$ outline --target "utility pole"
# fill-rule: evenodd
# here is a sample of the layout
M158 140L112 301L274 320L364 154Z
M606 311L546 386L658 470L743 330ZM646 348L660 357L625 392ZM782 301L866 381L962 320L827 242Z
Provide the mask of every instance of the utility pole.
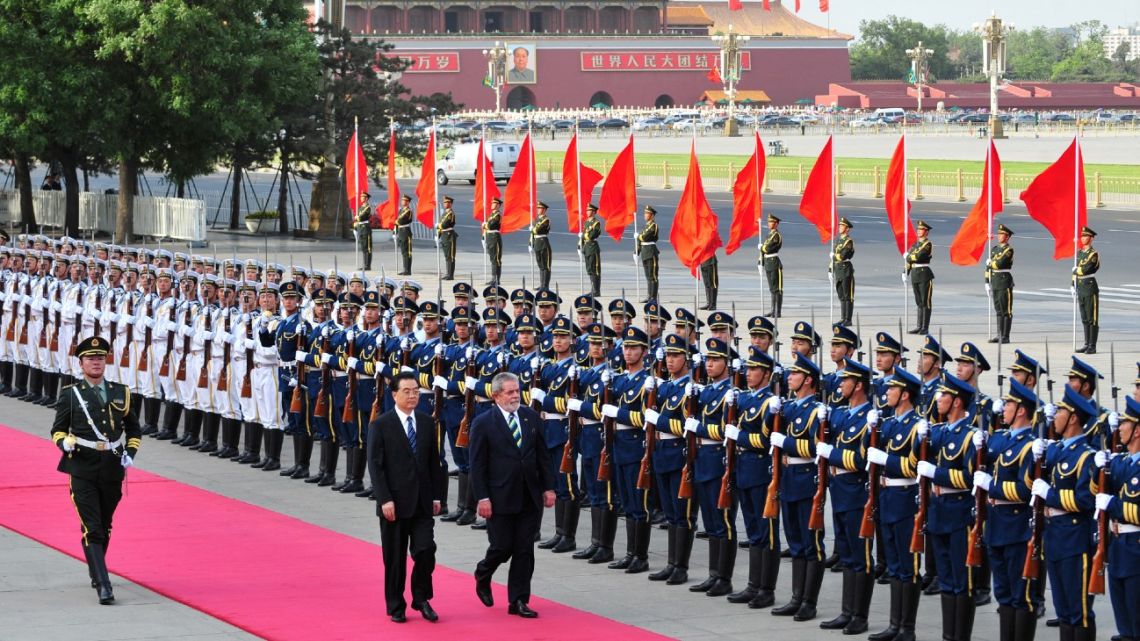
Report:
M915 48L905 50L906 54L911 60L910 82L915 85L917 97L917 112L920 118L922 117L922 104L924 91L924 87L927 83L930 57L934 54L933 50L928 48L924 48L921 39ZM905 126L905 117L903 124Z
M974 25L972 30L982 36L983 43L983 61L990 83L990 115L989 126L991 138L999 139L1005 137L1001 121L998 117L998 89L1001 77L1005 73L1006 51L1006 46L1008 35L1014 28L1012 24L1006 23L996 16L996 11L983 23Z
M733 33L731 23L726 34L712 35L712 40L720 47L720 68L727 101L728 120L726 120L724 134L728 136L739 136L739 129L734 117L736 86L740 79L742 67L741 60L741 45L749 41L750 36Z

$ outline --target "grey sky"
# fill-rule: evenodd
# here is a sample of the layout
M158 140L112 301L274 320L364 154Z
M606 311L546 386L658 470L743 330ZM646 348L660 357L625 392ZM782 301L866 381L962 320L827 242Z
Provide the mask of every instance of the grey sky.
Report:
M967 29L975 22L979 22L996 10L999 16L1014 23L1016 27L1061 27L1085 20L1099 20L1111 27L1126 26L1140 21L1140 0L1096 0L1081 2L1070 0L830 0L831 28L857 36L859 21L867 19L880 19L892 14L916 20L929 25L943 24L956 29ZM801 0L800 16L814 23L827 26L828 14L820 14L818 0ZM794 10L794 0L783 0L788 10Z

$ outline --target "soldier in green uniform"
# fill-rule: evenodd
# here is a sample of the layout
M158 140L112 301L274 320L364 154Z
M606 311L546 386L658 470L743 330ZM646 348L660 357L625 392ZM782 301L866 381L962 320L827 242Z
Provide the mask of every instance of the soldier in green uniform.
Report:
M656 211L652 206L647 205L644 210L646 225L636 238L636 254L640 257L647 281L647 297L640 302L654 301L658 299L659 275L659 251L657 247L659 228L655 221Z
M498 284L501 278L502 252L501 226L502 214L501 208L503 202L499 197L491 200L491 211L487 216L482 226L485 248L491 267L491 280L486 283L487 285Z
M373 250L371 228L372 209L369 201L370 193L362 192L358 197L359 204L354 223L353 228L356 239L356 245L363 258L363 266L358 266L358 269L370 270Z
M715 254L700 264L701 280L703 281L705 290L706 304L699 308L703 310L716 310L717 298L719 283L718 262Z
M446 272L442 280L453 280L454 276L457 241L457 233L455 229L456 217L452 207L454 201L452 197L446 195L443 199L443 214L437 224L437 238L442 252L446 267Z
M1012 275L1014 256L1014 248L1008 243L1014 232L1003 224L998 225L998 244L992 248L986 268L986 285L991 297L997 320L997 335L989 339L990 343L1008 343L1012 322L1012 309L1014 281Z
M411 197L406 194L401 196L401 206L398 212L394 231L402 265L401 269L396 275L411 275L412 255L412 233L411 226L414 216L411 206Z
M531 229L530 247L538 267L540 278L540 289L548 289L551 277L552 255L549 239L551 223L547 215L548 205L540 200L536 205L537 217Z
M932 310L932 299L934 274L930 266L930 262L933 256L933 246L928 237L931 227L922 220L916 222L917 237L905 256L906 272L909 276L915 298L917 310L917 322L915 327L909 330L910 334L927 334Z
M1093 239L1097 235L1095 231L1086 226L1081 229L1081 248L1077 254L1077 263L1073 270L1073 286L1076 291L1084 333L1084 346L1074 351L1078 353L1095 354L1099 328L1099 289L1095 274L1100 268L1099 254L1092 246Z
M782 245L782 237L778 229L781 219L773 214L768 214L768 234L760 244L759 248L761 253L759 266L766 277L772 301L772 308L766 315L771 318L781 317L783 293L783 282L782 263L778 255Z
M855 284L853 264L851 260L855 252L855 244L849 233L853 225L846 217L840 219L838 227L840 236L834 247L829 270L841 305L841 318L838 324L849 327L852 323L854 304L854 292Z
M591 283L591 296L600 296L601 267L600 248L598 241L602 231L602 225L597 216L598 208L592 203L587 206L588 217L583 224L583 230L579 242L579 250L585 261L585 268Z
M52 442L64 452L57 470L70 475L70 494L81 523L82 543L89 569L92 587L97 590L99 602L107 606L115 601L105 561L115 510L121 498L125 469L131 466L141 442L141 432L137 416L137 406L128 386L104 380L104 371L110 346L107 340L93 335L77 345L76 354L84 376L61 391L51 432Z

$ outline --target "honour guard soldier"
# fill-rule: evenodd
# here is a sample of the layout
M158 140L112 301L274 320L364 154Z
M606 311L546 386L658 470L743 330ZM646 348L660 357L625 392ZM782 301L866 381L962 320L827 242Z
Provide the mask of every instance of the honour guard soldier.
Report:
M836 371L823 376L822 388L824 401L834 408L846 405L846 399L840 391L839 387L844 378L848 359L855 356L857 350L861 345L861 340L855 332L841 323L834 323L833 328L833 333L830 343L830 359L837 367ZM867 395L873 395L868 390Z
M1100 489L1095 501L1097 510L1106 513L1111 522L1107 528L1112 537L1108 545L1108 589L1118 632L1123 639L1140 639L1140 610L1136 606L1136 598L1140 593L1140 505L1140 437L1136 436L1140 428L1140 399L1127 396L1125 412L1119 416L1119 442L1124 451L1120 454L1102 451L1096 452L1097 465L1106 464L1106 487ZM1140 389L1140 378L1136 385Z
M918 405L918 411L924 418L938 422L938 412L936 396L945 374L943 364L950 361L951 357L933 336L927 335L919 356L920 360L919 371L923 384ZM971 406L973 395L971 394L971 403L966 403L967 409Z
M536 220L531 229L529 248L533 253L539 272L539 287L545 289L549 289L551 276L552 260L552 253L549 238L551 223L547 215L548 205L542 201L538 201L536 207Z
M1095 403L1097 413L1093 420L1089 421L1086 426L1085 433L1087 444L1094 449L1107 449L1110 435L1110 429L1107 423L1109 413L1107 408L1101 407L1095 400L1098 383L1104 377L1093 367L1073 355L1072 365L1067 374L1068 380L1068 386L1089 402Z
M886 394L891 378L896 371L901 368L902 353L907 349L886 332L878 332L876 336L875 355L875 368L882 374L873 381L875 409L879 410L880 416L884 418L893 414L893 409L887 402ZM919 399L917 391L910 399L910 404L915 405Z
M976 389L980 391L979 378L980 374L991 369L989 362L981 352L979 348L972 343L966 342L961 345L959 356L955 358L957 377L969 384ZM995 407L994 400L979 391L975 396L973 404L966 411L972 426L988 434L998 428L994 425ZM975 589L979 588L975 575Z
M1081 248L1077 254L1076 266L1073 271L1073 286L1076 292L1084 333L1084 345L1075 351L1079 353L1095 354L1099 330L1099 288L1095 275L1099 270L1100 265L1099 254L1092 244L1097 232L1086 226L1081 229Z
M917 238L905 255L906 272L909 276L917 307L916 324L908 333L913 334L924 334L928 332L932 309L932 299L934 274L930 266L933 255L933 246L928 237L931 228L926 222L919 220L916 224Z
M405 193L401 198L401 205L398 211L395 223L395 239L401 259L401 268L397 275L411 275L412 255L412 231L411 227L414 217L414 213L411 207L411 197Z
M358 197L358 207L354 221L353 230L356 237L356 246L363 259L363 265L357 268L370 271L373 251L371 227L372 209L369 201L370 193L362 192Z
M640 302L656 301L659 297L658 291L659 283L659 252L657 245L659 230L655 219L657 211L652 206L646 205L644 212L646 227L636 236L636 253L640 258L645 274L647 285L647 291L646 298Z
M384 337L380 320L382 308L386 302L376 290L364 291L360 330L354 335L354 357L346 360L346 365L350 376L356 377L356 422L355 429L362 443L368 444L368 428L373 411L379 415L382 404L376 396L385 392L378 388L379 379L376 375L376 364L384 360L382 351ZM360 498L372 498L373 488L369 485L353 494Z
M491 280L485 284L489 285L498 285L501 279L502 259L502 240L501 236L502 208L503 201L497 197L491 200L491 211L487 216L482 226L484 248L491 267Z
M267 279L257 286L258 308L245 310L242 321L246 329L243 335L234 334L231 338L237 348L234 358L244 360L247 368L253 368L249 375L250 391L248 397L241 389L240 400L241 411L232 419L235 445L238 426L242 417L261 424L265 431L266 457L256 465L263 471L280 470L280 457L285 435L287 408L283 408L280 402L280 377L278 369L280 355L277 348L276 329L282 320L278 312L280 286ZM231 392L245 383L239 384L235 381L230 386Z
M778 229L781 219L770 212L767 225L769 232L759 245L760 253L760 271L766 278L772 301L772 308L764 315L772 318L779 318L782 314L783 286L783 276L782 263L778 255L782 245L782 237Z
M302 387L306 383L298 377L296 354L299 348L304 349L311 326L302 318L301 305L303 294L300 285L295 281L282 283L279 291L282 301L283 317L274 330L274 339L279 358L278 381L280 411L286 426L285 433L292 436L294 465L281 471L280 475L295 479L308 478L313 443L310 428L308 404L310 398ZM292 411L294 393L298 395L299 412Z
M441 521L454 522L462 527L475 522L475 506L472 502L470 493L468 452L466 447L460 447L456 442L465 411L464 395L466 390L465 375L469 361L474 360L476 349L474 339L477 329L477 316L470 305L458 305L451 310L450 319L453 326L454 341L446 346L444 352L445 373L433 381L434 386L444 385L445 400L442 415L443 422L451 448L452 460L458 469L457 479L458 487L456 510L442 517ZM457 283L456 288L466 283Z
M585 262L585 268L591 284L590 294L595 297L600 296L601 268L601 257L598 239L602 232L602 225L597 215L598 208L592 203L587 206L587 217L583 224L582 232L579 238L579 252Z
M1008 343L1012 322L1013 289L1014 285L1012 270L1014 259L1014 248L1008 243L1014 232L1002 223L998 225L998 244L992 247L985 274L987 291L990 295L997 320L997 334L988 340L992 343Z
M322 413L316 412L320 394L330 394L331 390L323 389L321 358L323 346L327 345L336 323L330 318L336 295L326 287L314 291L312 298L312 327L305 335L304 349L295 351L295 362L305 366L305 380L301 382L308 396L308 404L303 408L306 413L303 417L313 440L321 443L318 471L305 479L306 483L328 486L335 483L335 469L339 451L334 440L330 408ZM321 406L332 404L322 401Z
M64 452L57 469L70 476L70 494L81 522L83 537L82 541L92 585L97 590L99 602L107 606L115 601L105 560L110 538L114 513L122 495L122 483L141 443L136 404L129 389L124 385L107 381L102 377L110 344L100 336L92 336L77 345L76 355L80 362L82 377L62 391L51 430L52 442Z
M332 327L328 351L322 350L321 363L332 371L332 383L331 422L335 429L335 441L345 452L346 464L345 475L342 483L334 483L330 489L335 492L354 493L363 490L363 478L366 467L364 456L365 435L360 428L359 415L362 411L355 393L349 398L350 387L354 388L355 369L348 366L349 349L351 345L355 357L356 334L359 330L356 323L359 311L363 304L363 299L355 294L345 292L339 296L337 312L339 317ZM335 467L329 472L335 477Z
M538 545L543 549L550 549L556 553L572 552L577 548L576 534L580 511L579 482L577 472L577 455L573 455L573 469L568 474L561 471L565 448L570 437L569 420L567 416L571 382L578 374L574 360L572 323L564 315L553 318L550 329L551 339L552 361L542 366L540 375L541 385L530 390L531 403L541 403L545 445L548 450L555 486L556 500L555 505L556 527L560 530L555 537ZM572 453L576 453L580 447L576 441L569 446Z
M703 310L712 310L716 309L719 284L718 262L715 254L700 264L701 279L704 283L706 304L699 308Z
M853 225L847 218L842 217L838 224L839 238L834 246L829 269L829 276L832 280L841 306L841 319L839 323L845 326L852 325L855 283L854 270L852 261L855 251L855 244L849 233Z
M454 276L457 246L456 216L452 206L454 201L452 197L446 195L443 199L443 212L437 224L437 237L445 265L445 273L442 280L454 280Z

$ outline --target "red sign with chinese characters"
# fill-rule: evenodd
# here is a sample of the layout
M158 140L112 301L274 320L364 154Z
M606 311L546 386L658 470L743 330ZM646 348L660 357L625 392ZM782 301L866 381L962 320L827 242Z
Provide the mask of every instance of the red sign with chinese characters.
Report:
M421 53L413 52L387 53L386 57L401 58L412 64L402 73L456 73L460 71L459 51L451 51L449 52L425 52Z
M603 52L581 52L581 71L706 71L719 66L720 54L715 50L695 50L691 51L625 51ZM746 71L751 69L751 59L750 52L745 51L741 53L741 68Z

